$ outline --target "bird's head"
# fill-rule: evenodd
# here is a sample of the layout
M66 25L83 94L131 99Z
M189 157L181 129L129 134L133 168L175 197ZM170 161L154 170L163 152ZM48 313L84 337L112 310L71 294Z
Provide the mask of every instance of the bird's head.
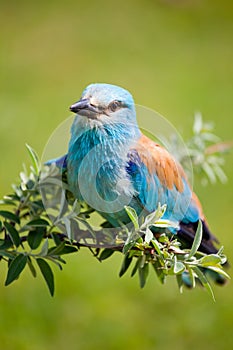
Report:
M70 110L75 113L81 118L85 118L89 124L100 126L106 124L122 123L126 124L136 124L136 116L134 102L131 94L126 90L120 87L114 85L99 83L97 84L92 84L86 87L86 88L83 92L80 100L70 106Z

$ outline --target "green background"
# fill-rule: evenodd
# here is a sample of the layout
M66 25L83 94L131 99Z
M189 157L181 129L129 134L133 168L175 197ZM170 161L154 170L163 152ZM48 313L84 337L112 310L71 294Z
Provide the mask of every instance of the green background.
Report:
M67 107L78 99L84 87L91 82L106 82L120 85L131 91L137 103L155 109L170 120L185 138L190 134L193 113L199 109L206 120L214 120L217 133L225 140L233 139L233 6L228 0L216 1L212 0L160 1L156 0L80 1L44 1L1 1L0 19L1 27L0 35L1 43L0 65L1 73L0 113L1 117L0 140L1 153L0 172L1 176L0 195L6 194L10 189L11 183L15 181L23 163L29 161L24 146L26 142L41 153L47 140L55 128L70 115ZM233 287L231 281L225 288L215 287L217 303L213 302L204 290L185 291L181 296L173 279L161 287L152 270L146 288L140 291L137 278L131 279L128 275L119 280L118 273L122 257L117 254L107 261L99 264L88 252L83 251L66 259L68 263L63 272L56 271L56 297L51 299L41 278L33 279L27 271L23 272L22 277L8 288L4 288L5 268L0 266L0 347L5 350L106 349L233 349ZM212 229L220 239L231 262L233 261L232 244L232 196L233 180L232 155L228 155L225 169L229 178L228 184L204 187L196 179L195 188L202 202Z

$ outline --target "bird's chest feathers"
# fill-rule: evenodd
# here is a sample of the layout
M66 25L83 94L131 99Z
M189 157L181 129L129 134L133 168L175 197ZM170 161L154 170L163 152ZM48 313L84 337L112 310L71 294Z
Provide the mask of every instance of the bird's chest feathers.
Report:
M72 137L70 142L68 156L68 181L72 191L78 198L83 197L80 187L87 193L90 192L92 196L96 195L94 188L103 199L111 201L117 196L123 192L125 194L132 195L133 187L128 177L126 170L128 150L130 146L120 137L116 135L110 135L105 132L98 132L95 130L90 130L77 137Z

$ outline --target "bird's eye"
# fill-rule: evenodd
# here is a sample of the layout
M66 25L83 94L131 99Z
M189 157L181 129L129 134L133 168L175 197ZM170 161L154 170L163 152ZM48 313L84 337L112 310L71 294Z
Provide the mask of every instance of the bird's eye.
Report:
M108 107L112 112L115 112L121 105L120 101L114 101L110 103Z

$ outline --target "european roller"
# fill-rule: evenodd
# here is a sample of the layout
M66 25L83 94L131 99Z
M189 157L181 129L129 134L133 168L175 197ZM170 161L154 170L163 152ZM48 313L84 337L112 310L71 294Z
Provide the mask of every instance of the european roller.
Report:
M114 227L130 222L128 216L124 209L124 205L129 205L135 209L139 216L143 213L149 213L155 211L159 203L168 205L163 218L179 223L177 234L178 238L188 246L191 246L199 220L203 222L203 237L200 249L206 253L213 253L217 251L214 245L215 237L211 234L204 216L200 202L190 186L186 175L182 167L170 153L164 148L150 139L141 132L137 123L135 107L133 98L128 91L120 87L108 84L90 84L83 92L80 100L70 106L70 110L76 114L71 130L71 136L67 155L54 161L57 165L66 168L68 183L70 190L77 199L85 201L102 215Z

